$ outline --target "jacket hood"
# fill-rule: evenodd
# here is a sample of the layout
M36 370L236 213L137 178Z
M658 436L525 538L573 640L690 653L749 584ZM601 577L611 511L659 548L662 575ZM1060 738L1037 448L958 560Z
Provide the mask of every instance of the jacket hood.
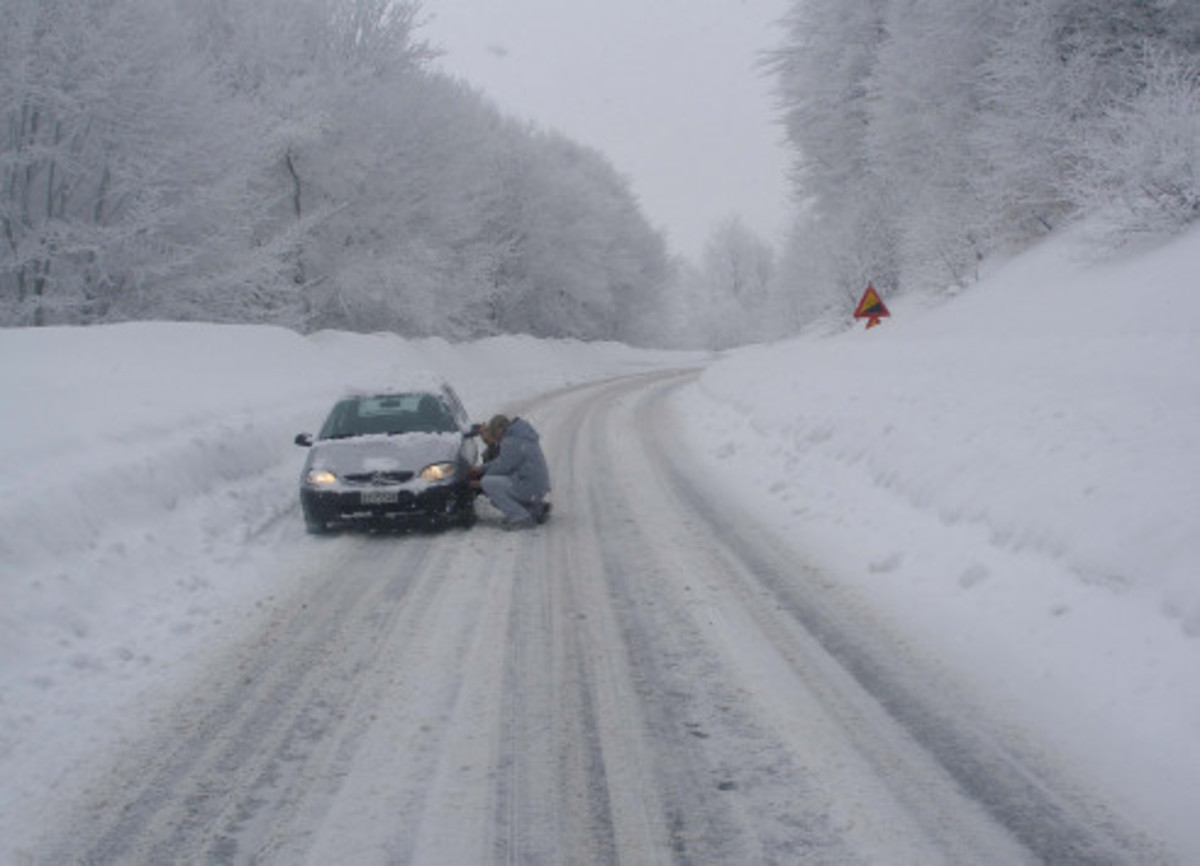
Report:
M520 418L517 418L512 421L504 436L513 436L517 438L527 440L535 443L539 441L540 437L536 430L527 422Z

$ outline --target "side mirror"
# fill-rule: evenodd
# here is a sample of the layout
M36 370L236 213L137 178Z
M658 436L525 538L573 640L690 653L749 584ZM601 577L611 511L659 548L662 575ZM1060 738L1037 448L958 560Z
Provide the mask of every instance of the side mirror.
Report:
M305 433L300 433L295 437L294 442L296 445L304 447L311 447L313 444L313 439L311 434Z

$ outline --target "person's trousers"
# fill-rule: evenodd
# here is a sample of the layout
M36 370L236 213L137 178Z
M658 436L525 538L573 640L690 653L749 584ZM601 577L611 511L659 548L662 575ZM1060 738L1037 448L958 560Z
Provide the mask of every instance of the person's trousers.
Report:
M491 503L497 507L503 514L505 519L511 522L520 522L534 520L536 516L532 509L536 508L538 503L528 502L517 499L512 492L513 483L511 477L485 475L481 480L481 488Z

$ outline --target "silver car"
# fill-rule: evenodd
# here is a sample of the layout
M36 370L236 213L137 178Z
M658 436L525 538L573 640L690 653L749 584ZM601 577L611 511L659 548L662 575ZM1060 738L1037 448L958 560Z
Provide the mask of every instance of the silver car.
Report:
M354 394L341 399L330 412L317 437L302 432L295 439L296 444L310 448L300 479L300 500L308 532L318 534L345 527L390 528L468 526L475 524L474 492L469 486L469 469L479 462L478 443L460 399L448 385L424 390Z

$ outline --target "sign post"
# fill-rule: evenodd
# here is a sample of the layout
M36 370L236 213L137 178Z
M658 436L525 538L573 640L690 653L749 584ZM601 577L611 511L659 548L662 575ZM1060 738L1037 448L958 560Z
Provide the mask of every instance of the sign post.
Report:
M890 317L890 313L872 283L868 285L854 313L854 318L858 319L867 318L866 330L874 327L880 323L882 317Z

